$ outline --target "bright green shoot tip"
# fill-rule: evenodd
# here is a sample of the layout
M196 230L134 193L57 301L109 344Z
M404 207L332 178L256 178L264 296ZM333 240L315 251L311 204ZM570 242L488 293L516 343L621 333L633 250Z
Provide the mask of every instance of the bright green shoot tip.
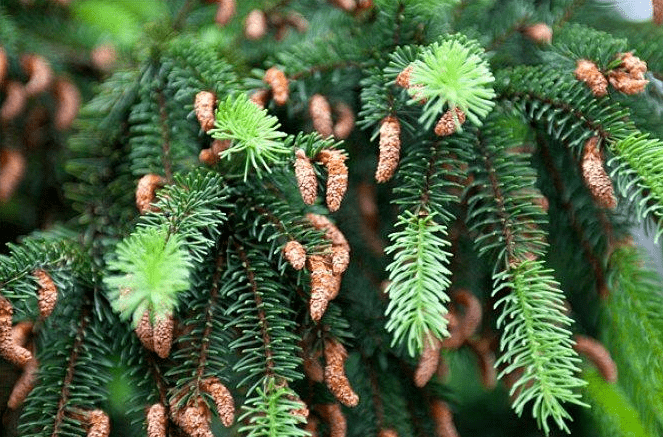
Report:
M463 110L472 123L479 126L482 124L479 118L483 118L493 109L495 93L490 84L495 80L484 57L483 50L476 42L461 35L451 35L425 49L419 59L414 62L409 91L413 99L412 104L424 98L427 102L419 120L428 130L446 109L457 107Z
M216 114L215 128L209 131L212 137L221 140L231 140L231 146L219 155L242 167L244 181L246 181L250 170L254 168L259 178L263 169L270 173L273 166L283 164L292 152L290 148L286 147L281 140L286 134L278 130L280 124L275 116L268 115L266 109L262 109L248 99L245 94L239 94L235 96L228 96L225 101L220 101Z

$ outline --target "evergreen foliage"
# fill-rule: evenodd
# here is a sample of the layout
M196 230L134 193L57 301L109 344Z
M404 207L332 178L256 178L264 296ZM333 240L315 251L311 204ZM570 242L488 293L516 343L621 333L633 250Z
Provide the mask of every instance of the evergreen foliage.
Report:
M568 435L657 436L663 434L663 338L661 281L629 239L634 225L642 225L655 240L663 234L662 28L651 23L627 24L608 6L585 0L520 1L394 0L216 0L97 1L7 0L0 7L0 217L6 247L0 258L0 413L4 416L0 436L343 436Z

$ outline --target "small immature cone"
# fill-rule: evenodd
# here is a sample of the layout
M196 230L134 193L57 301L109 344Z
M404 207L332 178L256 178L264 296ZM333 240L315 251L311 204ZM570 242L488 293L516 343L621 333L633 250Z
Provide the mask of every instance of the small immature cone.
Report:
M355 122L355 117L351 107L343 102L340 102L335 105L336 118L336 122L333 127L333 134L336 139L347 139L354 128Z
M93 65L99 70L104 71L110 71L116 62L118 57L117 52L113 44L107 43L105 44L101 44L93 48L91 55L91 60Z
M5 50L1 45L0 48L0 86L1 86L3 82L6 75L8 65L8 61Z
M147 437L166 437L167 424L168 420L165 407L160 402L150 407L147 413Z
M589 60L579 59L577 62L577 66L574 72L577 79L586 83L595 96L605 96L607 93L607 88L608 82L604 75L600 72L595 64Z
M9 200L19 185L24 176L26 164L25 158L21 152L15 149L2 149L0 152L0 203Z
M377 182L385 182L391 179L397 168L400 157L400 150L401 146L400 135L400 124L397 118L392 116L388 116L382 120L380 130L379 160L375 176Z
M425 342L423 351L422 352L414 374L414 382L417 387L424 387L435 373L438 367L438 364L440 360L440 356L441 342L433 336L429 335Z
M163 317L155 320L155 325L153 328L153 338L154 350L160 358L166 358L169 354L172 345L174 325L174 320L172 314L168 314Z
M89 428L87 433L87 437L108 437L110 434L110 420L107 414L101 410L97 409L89 412L87 416Z
M279 106L285 105L289 97L289 83L283 71L282 71L275 67L270 67L265 73L263 80L265 82L269 85L272 91L272 95L275 103Z
M346 437L347 429L347 422L345 417L339 404L325 404L317 406L317 409L322 417L326 420L329 425L330 431L330 437Z
M215 120L214 111L216 104L216 97L214 93L207 91L200 91L195 95L194 107L196 115L202 129L206 132L213 128Z
M431 416L436 425L436 437L460 437L453 422L453 416L448 406L445 402L436 399L431 402Z
M33 274L37 279L39 285L38 294L38 305L41 317L45 318L49 316L54 309L57 299L57 289L55 284L50 276L45 270L38 269L33 272Z
M320 94L314 94L310 99L308 108L313 124L314 129L323 137L326 138L333 134L333 127L331 107L326 98Z
M597 368L606 382L610 383L614 383L617 381L618 371L615 363L611 357L610 354L601 343L594 339L583 335L575 335L574 338L576 342L574 348L578 353L587 357Z
M283 250L284 256L285 258L295 270L300 270L304 267L306 260L306 250L302 244L295 240L290 240L285 246Z
M338 227L329 220L326 216L312 213L308 213L306 217L316 230L325 231L325 238L332 242L332 246L341 246L349 248L350 247L348 241Z
M6 360L20 367L24 367L33 357L30 351L19 345L14 342L12 332L12 325L13 307L10 301L0 295L0 356Z
M652 0L653 12L653 20L657 25L661 25L663 22L663 0Z
M341 245L332 245L332 271L334 275L340 275L346 271L350 261L350 255L349 246Z
M320 363L319 358L320 354L318 353L312 355L307 353L304 355L303 362L303 369L305 373L308 378L315 382L324 382L324 369Z
M307 20L300 14L295 12L289 12L286 18L286 23L293 27L299 32L305 32L308 30L309 24Z
M26 363L23 369L23 372L15 384L7 402L8 408L16 410L21 406L28 395L34 387L38 368L37 360L33 358Z
M465 311L464 315L462 319L461 328L462 335L466 339L470 337L474 334L481 323L482 315L482 309L481 302L470 292L466 290L459 290L454 296L453 300L464 307Z
M340 150L332 149L323 149L317 154L316 158L326 166L328 171L328 175L326 189L326 202L328 209L332 212L337 211L340 207L340 205L348 186L348 169L344 162L346 157Z
M28 96L33 96L44 92L50 85L53 78L53 74L49 63L42 57L38 55L25 55L21 57L21 65L23 69L29 77L28 81L25 85L25 91Z
M434 129L435 134L439 136L447 136L452 134L456 132L457 126L461 126L465 122L466 116L464 112L458 107L455 107L446 111L438 121Z
M644 76L644 74L647 70L647 64L638 57L634 56L632 52L621 53L622 64L620 65L635 79L642 79Z
M140 213L142 214L152 209L151 203L155 200L155 193L157 188L164 185L165 181L161 176L154 174L147 174L138 181L136 192L136 205Z
M317 197L317 191L318 183L314 168L309 159L306 155L303 149L298 149L295 154L295 159L294 168L299 190L302 196L304 203L310 205L314 204Z
M395 84L403 88L408 89L410 86L410 80L413 69L413 65L409 65L399 73L397 77L396 76Z
M591 192L592 196L599 206L610 209L616 207L616 199L611 179L610 179L603 166L603 160L597 146L598 141L598 137L591 137L585 144L582 162L582 173L584 182Z
M226 150L230 147L231 141L229 140L223 140L215 139L212 143L210 147L206 149L202 149L199 154L199 161L200 161L209 166L215 165L219 162L220 158L220 153Z
M25 346L32 334L33 330L34 323L30 321L22 321L13 326L11 332L12 338L14 343L20 346Z
M307 268L310 272L311 280L311 295L309 304L311 316L314 321L318 322L322 317L332 296L335 292L331 264L327 257L320 255L310 255L307 259Z
M381 429L378 434L378 437L399 437L397 432L393 429L387 428L389 429Z
M215 21L217 25L221 26L225 26L231 19L234 15L236 11L236 0L217 0L218 5L215 17Z
M495 367L495 357L493 352L490 348L490 340L486 338L482 338L476 341L472 340L467 341L471 349L477 357L482 384L487 389L494 389L497 383L497 375Z
M356 7L356 1L354 0L329 0L331 4L345 11L350 12L354 11Z
M325 381L327 386L336 399L345 405L351 407L355 407L358 403L359 399L357 395L353 390L345 374L345 361L347 357L347 352L342 344L333 338L325 342L324 353L326 364L324 370Z
M553 33L551 27L544 23L536 23L536 24L523 28L523 34L531 40L539 44L550 44L552 40Z
M259 108L264 109L267 105L271 94L270 90L266 89L260 89L250 94L249 100L258 106Z
M155 351L154 344L154 337L152 323L151 325L149 311L146 310L143 314L135 330L137 336L145 348L151 351Z
M23 85L14 81L7 81L5 88L5 99L0 108L0 121L10 121L19 115L23 110L26 104L28 96Z
M208 392L214 400L219 418L225 427L229 427L233 424L235 411L234 401L231 393L219 379L215 377L210 377L203 382L201 387L203 391Z
M630 95L638 94L644 91L645 88L649 81L645 79L641 79L633 78L629 73L619 70L614 70L609 72L608 79L611 85L617 90L625 94Z
M244 34L247 39L252 40L257 40L262 38L266 34L267 30L267 16L263 11L258 9L253 9L247 16L245 20L244 27Z
M188 405L178 410L174 414L174 421L191 437L214 437L209 427L209 412L202 401L197 403L197 405Z
M464 335L463 325L456 313L452 310L447 313L444 317L449 321L447 326L450 336L442 340L441 341L441 348L448 350L454 350L460 348L466 339Z
M59 79L55 81L54 92L57 102L57 108L54 123L57 130L65 130L69 128L78 114L81 102L81 97L78 88L72 83L64 79Z

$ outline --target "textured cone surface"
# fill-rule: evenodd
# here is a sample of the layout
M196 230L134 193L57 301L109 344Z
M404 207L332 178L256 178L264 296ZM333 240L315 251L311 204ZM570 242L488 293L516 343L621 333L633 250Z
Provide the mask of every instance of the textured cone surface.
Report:
M597 67L593 62L582 59L577 60L577 66L574 72L577 79L586 83L595 96L605 96L607 93L607 88L608 82L604 75L599 71Z
M413 69L413 65L409 65L403 70L399 73L395 81L396 85L397 85L403 88L408 89L410 86L410 80Z
M107 414L101 410L93 410L88 413L88 419L89 429L86 437L108 437L110 434L110 420Z
M455 133L457 128L456 123L457 122L459 126L464 124L466 117L463 111L456 107L452 109L446 111L438 121L434 129L435 134L439 136L447 136Z
M431 336L428 336L415 371L414 380L416 386L421 387L425 386L437 370L440 359L440 353L441 345L439 340Z
M314 129L323 137L326 138L333 134L333 126L331 109L330 105L325 97L319 94L314 94L309 101L309 114L312 120Z
M334 275L340 275L346 271L350 261L350 256L349 247L344 245L332 245L332 271Z
M200 404L196 406L190 405L177 411L175 418L175 422L191 437L214 437L209 427L208 412L203 405Z
M266 71L263 80L271 87L274 102L280 106L284 105L288 101L289 95L289 83L283 71L282 71L275 67L272 67Z
M652 0L653 12L653 20L656 24L661 25L663 22L663 0Z
M616 200L612 183L603 166L603 161L597 146L598 138L593 136L586 142L583 155L582 164L582 173L584 182L590 191L594 199L601 207L611 209L616 206Z
M294 168L299 190L303 199L304 203L310 205L314 204L317 197L317 191L318 187L317 178L313 166L303 150L299 148L295 155L295 159Z
M332 394L344 405L352 407L357 405L359 400L358 396L353 390L346 376L344 367L347 356L347 352L341 343L333 339L325 342L324 352L326 364L324 371L325 381Z
M399 120L392 116L387 116L381 123L379 134L379 159L375 177L378 182L384 182L389 181L395 172L399 162L401 145L400 138L400 125Z
M334 280L332 276L331 264L327 257L320 255L310 255L307 259L307 267L310 272L311 280L311 295L309 305L312 319L317 322L321 319L325 312L329 301L334 293Z
M147 414L147 437L166 437L167 422L168 420L165 407L162 404L158 403L151 406Z
M11 409L16 409L20 407L28 395L34 387L37 374L38 366L37 360L33 358L26 363L23 369L23 372L15 384L7 402L7 406Z
M234 416L235 412L234 401L232 395L225 385L221 383L219 379L214 377L211 377L204 381L202 389L211 395L214 400L219 418L225 427L230 427L234 421Z
M50 275L45 270L38 269L33 272L33 275L37 278L39 286L38 293L38 305L41 317L46 318L51 314L56 304L57 298L57 289Z
M151 326L149 311L146 310L143 314L135 330L136 334L143 345L147 349L151 351L155 350L154 346L153 331L152 324Z
M0 356L6 360L20 367L24 367L33 357L30 351L16 344L13 339L12 332L12 324L13 308L11 302L0 295Z
M613 70L608 75L608 79L611 85L617 90L628 95L638 94L644 91L645 88L649 81L645 79L638 79L634 78L627 72L617 70Z
M213 128L215 119L214 112L216 101L216 97L212 92L206 91L200 91L195 95L194 107L196 116L202 129L206 132Z
M162 318L157 320L153 330L153 338L154 350L160 358L165 358L169 355L173 340L174 320L172 315L169 314Z
M326 216L312 213L308 213L306 216L309 221L316 229L325 231L326 235L325 236L332 244L332 246L343 246L349 248L349 243L343 234L336 225L331 222Z
M290 240L286 245L283 250L284 256L286 260L290 263L293 268L297 270L301 270L304 266L306 261L306 251L304 247L298 242L294 240Z
M326 188L326 202L328 209L332 212L337 211L339 208L348 186L348 169L344 162L346 158L340 150L327 149L323 149L316 157L327 167L328 173Z
M269 100L271 94L269 90L262 89L256 91L252 93L249 99L252 102L262 109L266 107Z
M581 335L575 335L575 338L576 343L573 348L579 353L587 357L597 368L606 382L611 383L616 383L618 376L618 371L615 363L607 349L598 341L589 337Z

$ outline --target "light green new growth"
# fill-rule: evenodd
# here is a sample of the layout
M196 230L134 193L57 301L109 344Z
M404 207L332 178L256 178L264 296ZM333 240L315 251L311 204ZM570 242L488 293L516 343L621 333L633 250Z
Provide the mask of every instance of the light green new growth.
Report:
M445 316L448 311L444 304L450 300L445 291L450 285L449 277L451 273L448 269L450 254L443 249L450 244L438 235L446 236L446 227L435 223L435 214L424 216L417 216L407 210L400 218L397 225L405 228L400 231L393 233L389 237L393 244L384 251L388 254L395 253L394 260L387 268L390 283L385 291L389 296L390 301L386 313L389 318L385 328L393 334L393 344L406 343L408 352L412 356L419 355L430 335L440 339L450 336L447 327L448 322Z
M285 146L281 140L286 134L278 130L280 124L275 116L267 115L267 110L260 108L248 99L244 93L236 96L229 96L219 103L216 113L215 129L209 130L212 137L221 140L231 140L232 144L228 149L221 153L221 158L231 159L233 155L238 154L242 155L243 177L246 182L250 168L254 168L259 178L261 174L261 166L270 174L272 166L283 164L291 153L291 149Z
M108 262L108 269L117 273L103 278L108 289L113 309L119 312L123 319L132 318L134 328L146 310L150 310L152 317L159 318L173 312L177 304L178 293L189 288L189 273L192 266L188 252L184 248L178 236L174 234L169 235L164 228L142 228L117 244L116 257Z
M551 276L552 271L543 269L541 260L522 262L494 276L495 283L494 296L499 296L504 292L508 293L495 303L495 308L501 308L501 313L497 321L497 327L503 329L499 347L503 352L495 365L506 364L499 377L520 369L524 372L511 389L511 394L519 392L512 406L515 412L520 416L528 402L533 401L532 414L547 435L550 430L547 421L550 416L562 430L570 432L564 420L572 418L562 405L566 402L584 406L577 389L586 384L575 375L579 370L576 364L580 361L572 346L571 333L567 328L573 321L564 314L564 296Z
M423 98L427 101L419 121L426 129L430 128L435 120L448 108L458 107L464 111L469 119L476 125L481 126L480 118L484 118L493 108L495 93L490 84L495 80L483 55L483 49L474 41L460 35L452 35L443 38L441 42L436 42L423 52L422 57L414 62L409 91L413 98L412 103Z

